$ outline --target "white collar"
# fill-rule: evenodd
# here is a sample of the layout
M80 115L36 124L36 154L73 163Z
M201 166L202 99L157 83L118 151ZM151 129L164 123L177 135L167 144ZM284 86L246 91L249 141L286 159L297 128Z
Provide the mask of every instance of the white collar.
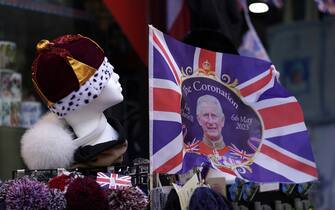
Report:
M107 121L106 117L103 116L105 115L101 115L98 125L94 130L85 136L78 138L74 139L73 141L76 146L79 147L87 144L93 140L96 140L104 131L107 125Z

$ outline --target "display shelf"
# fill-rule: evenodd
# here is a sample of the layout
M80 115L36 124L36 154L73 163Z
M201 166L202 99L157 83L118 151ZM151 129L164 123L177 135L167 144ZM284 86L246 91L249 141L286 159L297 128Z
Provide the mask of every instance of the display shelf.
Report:
M41 2L30 0L0 0L0 5L6 6L33 11L56 15L73 18L87 20L93 20L94 18L93 16L86 12L82 10L70 8L65 6L57 5L51 3Z

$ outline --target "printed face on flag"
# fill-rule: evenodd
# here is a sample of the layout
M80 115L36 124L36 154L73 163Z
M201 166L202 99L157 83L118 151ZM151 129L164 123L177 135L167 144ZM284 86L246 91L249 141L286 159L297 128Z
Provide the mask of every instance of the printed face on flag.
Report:
M252 156L258 149L262 135L262 123L256 112L250 107L243 103L234 90L229 86L230 84L224 82L216 76L213 68L206 72L199 68L187 73L190 75L184 75L181 86L182 91L181 106L181 117L182 123L185 128L183 132L184 139L183 140L185 145L189 145L197 141L200 148L196 151L186 151L206 156L216 163L216 166L223 167L232 168L249 161ZM199 51L199 60L204 56L210 56ZM227 150L231 145L235 145L236 150ZM207 66L216 66L206 59ZM244 153L248 156L239 155ZM237 149L240 153L235 153ZM203 63L198 66L204 66ZM249 147L251 143L253 147ZM251 139L256 140L251 142Z
M218 53L184 44L166 35L150 26L149 57L149 90L151 173L183 173L201 165L206 164L224 173L257 182L302 182L314 180L317 176L316 168L310 146L301 108L295 98L287 93L278 81L279 74L270 62L242 56Z
M224 117L221 106L215 97L213 102L207 99L208 100L204 100L200 101L198 98L197 109L197 119L203 131L203 136L207 139L214 142L220 140L221 136L222 136L221 131L224 125ZM205 95L202 97L206 97L210 98L210 95Z

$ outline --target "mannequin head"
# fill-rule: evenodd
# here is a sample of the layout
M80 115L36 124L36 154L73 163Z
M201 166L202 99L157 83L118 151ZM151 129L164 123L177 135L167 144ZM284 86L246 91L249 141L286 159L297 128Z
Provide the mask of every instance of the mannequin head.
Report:
M79 118L81 119L88 118L84 120L92 120L92 114L93 116L99 114L100 114L105 110L110 107L115 105L123 101L122 88L119 82L119 75L113 71L112 70L111 77L104 88L102 90L99 96L89 103L81 107L77 110L68 113L64 118L69 122L74 118Z
M123 101L122 89L119 81L119 75L114 72L114 68L108 61L99 45L89 38L79 35L65 35L51 41L43 40L37 44L37 54L32 66L32 81L37 92L53 114L48 114L49 117L40 120L35 127L26 133L21 140L21 150L22 156L29 168L41 169L48 168L69 167L74 164L81 164L85 166L107 166L114 162L122 159L122 154L127 150L127 143L119 125L112 120L108 122L102 111ZM69 124L72 130L67 129ZM108 123L112 122L113 127Z
M113 71L110 79L105 87L102 91L100 95L93 101L86 106L95 106L97 111L101 112L108 108L117 104L123 101L122 88L119 82L119 75Z
M121 86L119 82L119 75L112 71L111 73L111 77L104 88L102 90L99 96L92 101L86 104L78 109L68 113L64 118L67 122L73 129L77 137L82 137L88 134L98 126L101 120L101 117L104 117L103 111L110 107L115 105L123 101L123 96L121 92L122 90ZM106 140L115 139L119 136L115 131L110 131L108 135L109 139L104 138L99 140L95 138L95 143L102 143L106 141Z

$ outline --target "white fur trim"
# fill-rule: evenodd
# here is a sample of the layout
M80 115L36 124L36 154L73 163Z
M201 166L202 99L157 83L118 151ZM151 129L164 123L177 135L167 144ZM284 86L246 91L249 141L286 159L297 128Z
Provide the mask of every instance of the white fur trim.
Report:
M83 106L89 103L99 96L104 88L107 84L110 79L113 72L114 67L109 63L107 58L105 56L104 60L93 76L81 86L80 86L79 90L73 91L68 95L54 104L50 107L50 111L56 114L61 117L66 116L70 112L80 109Z
M43 169L64 168L68 168L73 162L73 157L74 153L77 148L73 141L72 134L66 129L64 120L60 119L54 113L49 113L44 116L30 129L26 131L21 140L21 154L25 163L29 169Z

